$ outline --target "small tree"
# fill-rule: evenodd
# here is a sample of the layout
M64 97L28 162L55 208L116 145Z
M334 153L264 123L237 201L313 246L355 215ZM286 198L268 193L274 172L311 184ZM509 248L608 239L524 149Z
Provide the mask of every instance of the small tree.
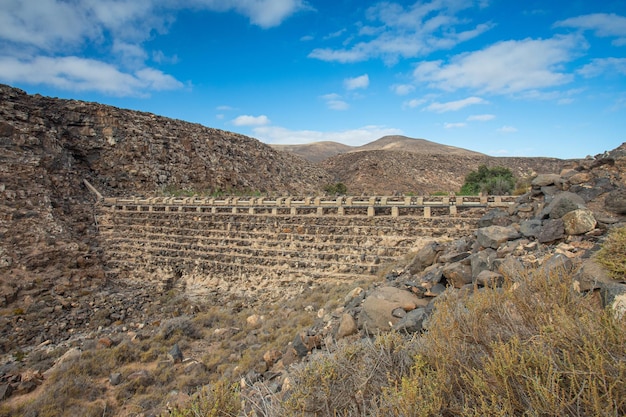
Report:
M324 187L324 191L329 194L332 195L338 194L340 195L344 195L347 193L347 189L346 185L340 182L333 184L329 184Z
M500 195L509 194L513 189L515 184L515 180L510 169L503 167L497 167L489 168L485 165L480 165L477 171L470 172L465 178L465 182L460 191L460 195L474 195L481 192L493 195Z

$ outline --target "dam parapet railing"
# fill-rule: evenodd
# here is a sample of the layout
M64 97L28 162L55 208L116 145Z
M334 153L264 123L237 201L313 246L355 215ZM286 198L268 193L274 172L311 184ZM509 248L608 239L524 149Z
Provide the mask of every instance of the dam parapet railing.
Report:
M448 195L446 196L411 196L403 197L391 196L345 197L281 197L277 198L257 197L234 197L214 198L192 197L137 197L115 198L105 197L100 200L101 205L111 211L183 212L248 214L255 215L315 215L319 216L330 215L363 215L370 217L385 215L394 217L405 216L420 216L428 218L432 216L445 215L455 216L461 211L477 208L507 208L515 203L516 196L464 196Z

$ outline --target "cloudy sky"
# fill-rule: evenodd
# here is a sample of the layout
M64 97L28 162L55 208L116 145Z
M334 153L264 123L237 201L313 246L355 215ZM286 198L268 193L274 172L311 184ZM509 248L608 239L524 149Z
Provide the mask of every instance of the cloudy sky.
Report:
M249 135L267 143L303 143L328 140L357 146L390 134L399 134L500 156L544 156L574 158L601 153L626 141L626 3L622 0L423 0L417 1L295 0L0 0L0 81L31 93L92 101L159 114Z

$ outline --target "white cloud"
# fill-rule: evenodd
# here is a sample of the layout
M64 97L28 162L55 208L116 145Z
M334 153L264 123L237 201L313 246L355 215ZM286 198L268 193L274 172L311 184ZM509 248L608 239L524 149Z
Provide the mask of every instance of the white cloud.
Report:
M492 114L482 114L480 115L472 115L470 116L465 120L470 121L489 121L495 119L496 116Z
M405 108L415 108L425 103L426 101L426 99L410 99L412 100L407 100L403 102L402 107Z
M232 120L233 125L238 126L261 126L269 124L270 122L269 118L265 115L256 116L246 115L242 115Z
M462 128L467 126L467 124L462 122L457 122L459 123L444 123L444 127L445 129Z
M350 90L366 88L369 86L369 78L368 74L363 74L365 75L357 76L359 77L349 78L344 80L344 87L348 90Z
M544 40L527 39L519 41L507 41L499 42L479 51L457 55L447 64L440 60L421 62L413 72L417 82L427 82L432 87L452 91L463 88L468 88L484 93L494 93L499 94L516 93L534 89L558 86L573 81L573 75L562 72L563 64L572 60L587 46L579 36L559 36Z
M223 111L231 111L236 109L232 107L227 105L220 105L216 107L216 110Z
M64 89L76 91L97 91L109 94L123 96L129 95L134 96L145 95L144 90L169 90L182 88L183 84L173 77L153 68L144 68L132 73L121 72L117 67L100 61L75 57L63 57L59 58L43 57L38 57L31 60L21 60L9 57L0 58L0 79L6 80L10 82L24 82L32 84L45 84Z
M2 81L44 84L69 90L82 91L88 90L117 95L134 95L147 96L147 91L177 88L182 88L183 84L158 70L147 66L146 61L151 54L155 63L176 63L177 57L167 59L162 51L147 53L144 42L156 35L165 33L177 13L182 10L234 11L247 17L252 24L265 28L276 26L295 13L305 10L312 10L304 0L191 0L187 2L178 2L171 0L81 0L77 1L59 0L22 1L18 0L0 0L0 43L4 66L0 71ZM110 62L120 62L126 70L121 70ZM96 59L91 55L95 49L99 55ZM70 63L76 64L75 68L70 67ZM49 62L50 67L41 66Z
M554 27L567 27L594 31L595 35L601 37L615 37L614 44L620 46L626 45L626 17L620 16L615 14L595 13L571 18L555 23Z
M626 58L600 58L591 60L591 63L585 65L577 72L588 78L600 75L604 73L608 73L612 74L619 73L626 76Z
M403 134L402 130L383 126L370 125L355 129L341 131L327 132L308 130L298 130L296 131L276 126L270 126L258 127L253 130L255 137L266 143L275 144L300 144L324 141L332 141L342 143L353 146L359 146L388 135L399 135Z
M409 84L396 84L391 87L392 91L393 91L398 95L406 95L411 93L415 88L413 85Z
M488 102L482 98L476 97L468 97L468 98L460 100L443 103L435 102L426 107L426 110L432 111L440 113L451 111L457 111L461 109L470 105L481 104L487 104Z
M506 125L496 130L501 133L514 133L518 131L518 129L512 126L508 126Z
M349 62L363 61L374 58L380 58L389 64L394 64L400 58L411 58L424 55L436 50L449 49L460 43L476 37L494 26L490 23L471 25L467 19L456 16L464 10L473 7L475 2L469 0L435 0L430 2L418 1L406 7L397 3L383 2L367 9L366 17L372 24L362 25L354 37L364 39L348 47L330 48L317 48L310 53L309 57L326 61Z
M320 97L326 101L327 107L332 110L336 110L341 111L349 109L349 104L345 101L342 98L339 94L333 93L324 95Z

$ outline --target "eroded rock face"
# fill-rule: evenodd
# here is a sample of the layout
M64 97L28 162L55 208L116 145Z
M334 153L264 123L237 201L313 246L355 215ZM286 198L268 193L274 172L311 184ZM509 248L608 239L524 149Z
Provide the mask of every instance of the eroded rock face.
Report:
M56 310L51 306L59 298L70 297L79 292L92 292L107 285L107 276L103 267L106 263L98 240L99 228L94 211L95 197L82 182L85 178L106 196L125 195L152 195L164 189L174 191L187 190L208 191L236 189L264 192L288 193L320 190L332 178L322 170L294 156L277 152L256 140L240 135L168 118L98 104L28 95L20 90L0 84L0 277L2 281L0 305L14 304L14 308L27 314L29 322L51 322L49 329L13 324L13 317L0 318L0 352L16 343L33 343L61 335L67 308ZM72 321L78 323L90 322L87 312ZM35 301L27 307L22 302L29 295Z

